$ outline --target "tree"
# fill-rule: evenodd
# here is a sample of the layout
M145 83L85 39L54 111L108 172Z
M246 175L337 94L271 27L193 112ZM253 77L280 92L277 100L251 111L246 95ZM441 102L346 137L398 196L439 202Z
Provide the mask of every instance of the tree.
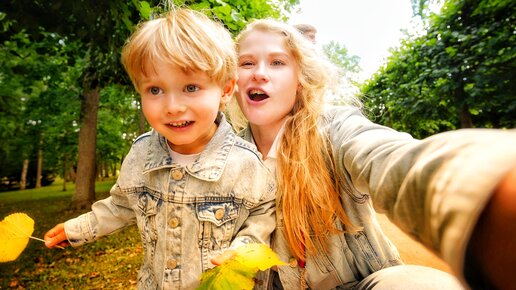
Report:
M46 1L9 0L0 2L0 10L9 23L9 33L2 36L3 41L24 30L32 42L37 41L41 37L37 32L41 29L47 32L54 33L72 42L80 43L80 57L84 65L79 79L80 87L78 95L81 104L77 175L79 176L73 200L76 208L88 208L95 198L94 185L96 167L97 125L101 91L112 84L131 86L119 61L121 47L138 22L170 8L171 1L124 1L118 0L98 2L89 0L67 1ZM196 9L209 8L208 13L221 20L231 31L236 32L242 28L247 20L253 17L281 17L299 0L286 0L270 2L265 0L249 1L236 0L226 1L175 1L175 4L184 4ZM70 55L69 61L74 62L74 56Z
M452 0L445 3L440 14L434 14L429 17L429 26L425 35L404 40L400 49L393 51L387 63L362 89L363 94L369 96L365 103L372 113L371 117L377 121L400 130L408 131L418 137L423 137L446 130L471 127L507 128L516 126L516 121L513 117L516 113L516 85L513 81L516 77L516 37L510 24L516 22L516 6L513 1L500 0L496 1L479 0L475 1Z
M338 72L340 76L340 91L331 96L327 96L328 101L335 105L340 104L345 104L347 98L351 95L356 95L359 90L359 82L357 79L357 75L361 69L359 65L360 58L355 55L350 55L345 45L334 41L323 45L323 52L331 62L337 66L339 70Z
M71 89L68 85L65 92L55 94L58 85L67 79L71 79L73 75L69 68L67 55L69 50L75 48L57 35L40 30L37 32L38 41L32 41L29 35L24 31L14 34L7 40L3 42L0 51L2 62L0 74L4 78L0 83L0 95L5 102L5 114L5 118L1 118L0 127L4 128L0 144L0 149L3 153L6 166L0 166L0 176L5 176L9 179L19 175L20 183L20 188L24 189L28 185L30 186L48 184L53 174L47 169L43 169L45 152L51 156L56 154L50 146L44 146L52 137L49 131L65 127L64 122L66 118L56 115L75 108L66 100ZM37 171L29 170L29 162L40 167ZM62 100L66 102L68 106L54 106ZM34 176L34 172L41 176ZM0 35L4 36L5 31Z

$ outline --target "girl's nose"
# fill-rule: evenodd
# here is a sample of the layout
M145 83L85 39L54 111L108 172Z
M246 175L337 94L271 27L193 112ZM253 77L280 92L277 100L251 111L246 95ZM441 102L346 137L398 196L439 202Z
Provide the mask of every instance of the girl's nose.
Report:
M269 75L266 66L261 64L257 64L253 73L253 78L257 81L269 81Z

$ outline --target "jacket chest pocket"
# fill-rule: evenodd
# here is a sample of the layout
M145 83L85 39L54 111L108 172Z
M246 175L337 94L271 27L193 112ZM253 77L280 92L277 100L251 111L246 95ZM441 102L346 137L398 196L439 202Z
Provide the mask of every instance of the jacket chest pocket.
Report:
M199 239L201 247L211 250L218 250L227 248L229 246L235 231L236 223L239 211L239 205L231 201L217 202L211 201L209 202L198 203L196 207L197 216L200 223Z

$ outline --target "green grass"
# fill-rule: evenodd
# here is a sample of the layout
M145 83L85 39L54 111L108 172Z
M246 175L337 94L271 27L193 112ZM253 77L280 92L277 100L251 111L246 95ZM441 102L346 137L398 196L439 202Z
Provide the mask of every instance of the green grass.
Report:
M142 249L139 234L137 228L133 226L115 234L101 239L95 242L76 248L68 247L64 250L46 248L42 242L31 239L23 253L14 261L0 264L0 289L136 289L137 273L142 261ZM72 210L71 203L74 187L71 183L67 183L67 191L62 191L62 181L43 188L0 193L0 220L11 213L24 212L36 221L33 236L42 238L45 232L56 224L83 213ZM106 198L114 180L107 180L96 184L97 199Z

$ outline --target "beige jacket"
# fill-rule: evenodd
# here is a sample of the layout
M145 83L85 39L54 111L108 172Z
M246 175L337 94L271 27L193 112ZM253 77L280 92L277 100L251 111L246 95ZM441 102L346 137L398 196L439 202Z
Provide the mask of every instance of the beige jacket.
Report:
M380 269L402 263L397 251L382 231L375 217L375 210L385 214L403 230L437 252L444 260L448 262L456 273L463 273L466 247L478 217L498 182L516 163L516 130L493 130L487 129L459 130L435 135L424 140L417 140L406 134L372 123L353 107L339 107L327 110L322 120L321 129L331 140L342 190L341 197L345 202L345 209L354 224L364 229L357 234L341 234L330 237L330 254L307 258L306 264L306 282L311 289L349 289L370 274ZM284 289L300 289L301 270L291 256L283 234L283 216L279 206L277 210L277 229L273 237L273 248L290 266L278 267L279 275ZM244 134L244 139L253 140L249 129Z

